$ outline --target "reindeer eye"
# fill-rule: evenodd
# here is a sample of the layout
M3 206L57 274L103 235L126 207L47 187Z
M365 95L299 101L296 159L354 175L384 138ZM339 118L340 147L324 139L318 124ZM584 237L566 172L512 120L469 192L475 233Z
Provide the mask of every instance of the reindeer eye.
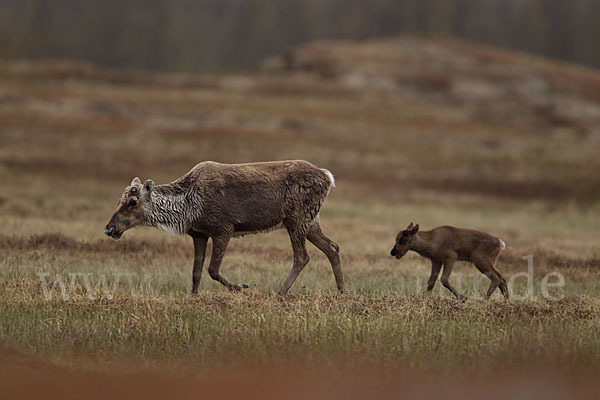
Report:
M135 207L137 205L137 201L134 199L132 199L128 201L128 206L131 207Z

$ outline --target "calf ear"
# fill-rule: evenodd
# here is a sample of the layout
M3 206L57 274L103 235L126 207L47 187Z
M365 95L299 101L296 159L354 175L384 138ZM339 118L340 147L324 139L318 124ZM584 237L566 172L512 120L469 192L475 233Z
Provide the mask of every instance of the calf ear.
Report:
M413 228L413 223L411 222L406 229L407 230L412 230Z
M419 224L418 224L416 225L415 225L411 232L413 235L417 233L419 230Z
M150 192L154 189L154 184L153 180L149 179L147 180L146 180L143 186L144 191L149 193Z

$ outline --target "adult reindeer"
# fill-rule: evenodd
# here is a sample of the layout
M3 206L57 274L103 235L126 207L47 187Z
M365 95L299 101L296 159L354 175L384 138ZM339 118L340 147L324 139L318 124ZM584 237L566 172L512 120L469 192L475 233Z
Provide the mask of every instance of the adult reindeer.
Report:
M284 228L289 234L293 251L293 267L279 291L280 295L285 295L309 260L305 244L306 238L323 252L331 263L338 290L344 292L344 284L340 261L338 245L325 236L319 225L319 210L334 183L333 175L327 170L318 168L307 161L291 161L239 164L222 164L214 162L202 162L174 182L163 185L155 185L149 178L143 185L137 177L125 189L116 211L106 226L104 233L114 239L119 239L125 231L139 225L152 226L164 231L176 234L188 234L193 238L195 253L193 272L192 294L197 293L204 262L208 238L212 238L213 248L208 271L212 279L216 280L231 290L240 290L249 286L231 283L218 272L228 244L232 237Z

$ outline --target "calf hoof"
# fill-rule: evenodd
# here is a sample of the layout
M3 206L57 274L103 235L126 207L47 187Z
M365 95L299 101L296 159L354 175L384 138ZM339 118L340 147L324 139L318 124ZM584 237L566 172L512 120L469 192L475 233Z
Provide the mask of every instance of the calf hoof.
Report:
M249 285L245 284L242 284L240 285L242 289L245 289L249 288Z
M457 300L464 301L468 300L467 299L467 297L463 295L460 294L456 296Z

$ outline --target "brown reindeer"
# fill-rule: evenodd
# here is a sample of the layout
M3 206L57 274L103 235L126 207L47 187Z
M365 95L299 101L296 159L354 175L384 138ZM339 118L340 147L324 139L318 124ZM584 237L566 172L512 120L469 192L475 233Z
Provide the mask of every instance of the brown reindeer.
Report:
M506 246L502 240L487 233L474 230L457 228L449 226L442 226L429 231L419 231L419 225L413 226L412 222L406 229L399 232L396 238L396 243L389 254L399 260L410 250L414 251L422 256L431 260L432 264L432 270L428 282L427 291L432 291L443 264L444 268L441 279L442 285L452 292L457 299L462 300L467 299L452 287L448 281L454 265L457 260L472 262L477 268L492 281L486 295L486 299L490 297L498 286L505 298L509 298L508 288L505 280L495 268L495 264L499 254Z
M340 261L338 245L325 236L319 225L319 214L320 208L334 183L333 175L325 169L321 169L306 161L282 161L244 164L222 164L214 162L202 162L174 182L155 186L152 180L147 180L143 185L137 177L125 189L116 211L106 226L104 233L114 239L119 239L125 231L139 225L153 226L161 230L176 234L188 234L193 238L195 253L193 272L192 294L197 293L205 256L208 238L212 238L213 248L208 271L211 277L231 290L241 290L249 285L229 283L219 272L224 253L231 238L281 228L287 229L293 250L293 267L278 293L285 295L309 260L305 244L306 238L329 258L339 292L344 292L344 284Z

